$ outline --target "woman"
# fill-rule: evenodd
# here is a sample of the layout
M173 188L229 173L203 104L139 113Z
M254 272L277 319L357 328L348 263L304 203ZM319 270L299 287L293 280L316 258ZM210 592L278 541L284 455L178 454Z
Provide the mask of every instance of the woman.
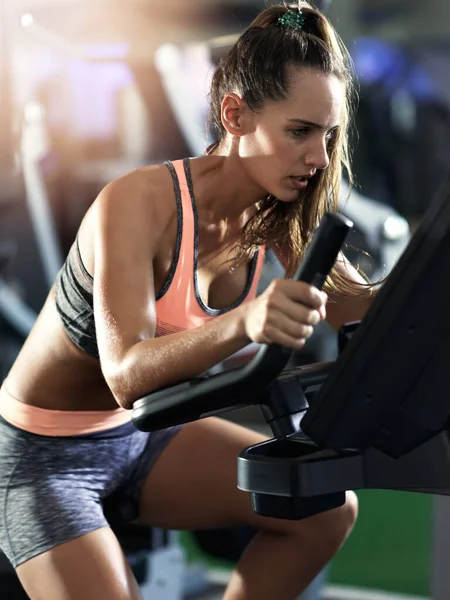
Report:
M286 279L274 281L262 295L254 297L265 247L272 247L291 274L323 212L335 204L343 164L348 167L346 142L351 82L347 56L327 20L304 1L298 5L268 7L250 25L219 65L211 86L211 115L218 137L206 156L133 171L103 189L83 220L75 242L34 327L3 386L0 401L0 500L4 506L0 545L16 569L21 582L32 600L139 599L138 587L102 511L102 503L114 497L117 515L170 529L221 527L242 523L260 530L240 560L224 595L227 600L295 598L343 544L356 520L357 502L351 491L344 507L298 522L266 518L253 514L247 495L236 489L236 457L240 449L263 440L259 434L214 417L152 434L136 431L129 421L134 400L154 390L198 375L251 342L278 343L296 349L303 347L315 324L326 317L334 327L362 317L371 299L370 288L351 266L340 261L328 286L329 298L312 286Z

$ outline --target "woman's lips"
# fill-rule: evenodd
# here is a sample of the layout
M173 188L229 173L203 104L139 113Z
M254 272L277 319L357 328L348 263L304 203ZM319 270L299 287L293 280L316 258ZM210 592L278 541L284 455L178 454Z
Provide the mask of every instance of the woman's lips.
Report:
M308 183L308 179L304 177L289 177L290 180L292 184L295 189L303 189L307 187Z

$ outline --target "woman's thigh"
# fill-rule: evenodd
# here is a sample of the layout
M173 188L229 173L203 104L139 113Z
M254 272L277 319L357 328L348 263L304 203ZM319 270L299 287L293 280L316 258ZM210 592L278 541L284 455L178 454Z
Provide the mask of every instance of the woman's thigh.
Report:
M148 435L135 435L135 429L121 426L92 436L72 437L49 437L32 434L0 420L0 546L16 570L22 583L32 600L87 599L136 600L140 598L138 589L118 543L105 518L102 503L106 498L116 493L129 479L130 468L138 460L147 443ZM137 436L142 443L133 442Z
M318 529L331 533L334 527L339 528L337 516L340 509L330 511L299 521L293 521L264 517L256 514L252 511L249 494L237 489L237 456L242 449L265 440L263 435L231 422L212 417L187 424L172 440L157 459L142 486L140 500L140 519L145 523L170 529L194 529L228 527L237 524L246 524L256 528L280 533L298 531L303 537L316 536ZM350 520L354 518L355 506L348 508Z
M31 600L59 600L63 598L73 600L141 600L139 588L117 539L109 527L104 527L53 548L21 564L16 570L21 583Z

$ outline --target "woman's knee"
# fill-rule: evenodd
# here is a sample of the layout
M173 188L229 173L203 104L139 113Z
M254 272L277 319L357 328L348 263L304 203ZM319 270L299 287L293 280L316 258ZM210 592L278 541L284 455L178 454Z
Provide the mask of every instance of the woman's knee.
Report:
M349 536L356 522L358 513L358 500L356 494L351 490L346 493L346 502L340 507L314 516L316 531L315 530L316 541L331 553L336 553Z
M346 511L348 512L348 517L350 524L350 530L356 522L358 515L358 499L356 494L352 491L346 491L346 502L344 506Z
M342 539L341 544L345 541L351 532L356 522L358 514L358 500L356 494L352 491L346 491L346 501L343 506L336 509L337 515L337 540Z
M349 536L356 521L358 512L358 501L355 493L350 491L346 493L346 501L342 506L332 510L323 512L306 519L297 521L283 521L283 533L297 537L299 544L303 547L307 547L312 550L313 549L326 560L332 557L340 548Z

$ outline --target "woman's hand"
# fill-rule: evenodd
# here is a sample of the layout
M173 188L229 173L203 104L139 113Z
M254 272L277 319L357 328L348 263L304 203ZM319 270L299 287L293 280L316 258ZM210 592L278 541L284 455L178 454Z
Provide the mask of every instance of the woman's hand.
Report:
M243 326L250 341L257 343L275 343L295 349L302 348L308 338L312 335L314 326L326 317L325 307L327 300L327 294L308 284L288 279L275 279L261 295L251 302L243 306Z

